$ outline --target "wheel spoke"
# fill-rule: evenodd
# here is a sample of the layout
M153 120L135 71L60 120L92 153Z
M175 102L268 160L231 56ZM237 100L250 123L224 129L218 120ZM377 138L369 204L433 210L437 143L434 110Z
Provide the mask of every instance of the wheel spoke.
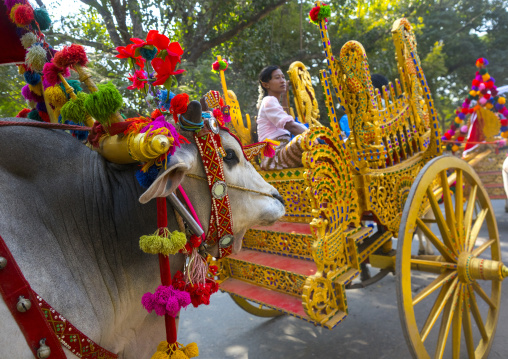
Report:
M492 310L494 310L496 309L496 305L493 303L491 299L485 292L477 282L473 282L472 284L474 289L479 296L487 303Z
M427 195L429 199L430 204L438 225L441 235L443 239L443 242L456 256L458 252L454 242L448 226L440 209L436 199L434 196L432 191L429 186L427 189Z
M470 302L471 312L472 313L478 328L481 334L482 338L486 341L488 341L488 335L485 328L476 300L474 293L471 287L469 286L468 285L468 290Z
M442 318L435 355L435 359L442 359L444 352L445 347L454 314L455 308L461 289L460 283L454 290L453 296L451 301L448 301Z
M460 357L461 338L462 320L462 314L464 297L463 292L463 285L459 283L459 290L458 288L459 297L456 310L455 311L453 320L452 339L452 359L459 359Z
M438 269L449 269L456 270L457 268L457 264L455 263L444 262L431 260L412 258L411 261L411 268L417 270L433 272L432 268L433 269L437 268Z
M463 291L465 302L463 314L463 323L464 335L466 343L466 347L468 352L468 357L474 359L475 355L474 339L473 337L471 320L469 308L470 304L469 298L466 292L468 287L464 286Z
M455 201L455 211L457 228L457 232L461 249L464 249L465 239L464 235L463 218L463 173L461 169L457 169L455 173L456 173Z
M437 237L423 221L423 220L417 217L416 222L418 226L422 231L426 237L436 248L447 261L452 262L456 260L453 254Z
M446 170L440 172L441 181L443 188L443 195L444 205L446 216L446 221L451 232L451 238L454 242L456 248L460 248L457 234L455 214L451 197L450 192Z
M452 293L457 284L458 280L456 277L451 283L444 286L441 290L434 304L420 333L421 338L423 343L425 341L447 302L448 302Z
M425 298L439 288L449 281L454 278L457 274L456 272L450 272L448 273L444 273L440 274L437 278L422 290L414 297L413 302L413 306L414 306Z
M496 240L494 239L490 239L492 240L487 241L474 250L471 254L475 257L479 256L482 253L493 244L494 244Z
M465 237L466 244L464 248L468 248L468 244L470 232L472 224L473 213L475 205L476 200L476 196L478 188L478 184L477 186L476 184L472 186L468 202L466 208L464 219Z
M481 211L477 216L476 220L471 230L470 235L468 239L468 245L467 250L470 251L474 248L475 243L484 221L488 213L489 208L485 208L481 210Z

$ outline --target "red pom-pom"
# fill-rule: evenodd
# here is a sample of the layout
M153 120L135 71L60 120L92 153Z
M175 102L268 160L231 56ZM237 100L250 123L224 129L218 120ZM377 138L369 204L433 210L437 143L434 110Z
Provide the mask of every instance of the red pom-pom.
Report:
M191 235L189 241L192 247L196 248L200 246L202 241L201 237L199 237L195 235Z
M38 111L39 116L40 116L43 121L48 123L50 122L50 118L47 112L42 111Z
M26 4L24 5L20 5L14 9L14 20L16 24L16 25L21 26L20 27L29 25L34 19L34 14L33 10L31 6Z
M187 111L187 107L189 102L189 95L185 93L176 95L171 101L170 104L170 113L172 113L174 118L175 123L178 123L178 115L185 113Z
M480 81L475 79L472 81L472 86L474 86L478 87L480 85Z
M151 119L154 120L159 117L163 115L162 114L160 110L158 109L154 110L151 114Z
M452 136L449 132L445 132L444 134L444 138L445 136L447 140L450 140Z
M461 111L462 113L467 114L468 112L468 108L462 108Z
M502 119L500 120L501 126L508 126L508 119Z
M469 114L471 114L475 112L475 109L473 108L469 108L468 111Z
M315 6L317 7L312 8L309 13L309 17L313 22L317 22L318 20L318 15L320 11L320 6Z
M26 108L22 110L16 115L16 117L21 118L27 118L28 113L32 111L31 110Z
M457 140L460 142L464 141L464 136L459 136L458 135Z
M486 88L490 89L493 88L494 84L494 82L490 80L486 82L485 83Z
M456 115L457 113L457 115L461 112L458 108L455 112Z
M489 100L491 96L491 95L487 93L488 94L484 94L483 97L487 100Z
M85 66L88 62L88 60L84 47L76 44L72 44L71 46L65 47L60 51L56 53L52 61L55 65L61 68L64 68L75 65Z

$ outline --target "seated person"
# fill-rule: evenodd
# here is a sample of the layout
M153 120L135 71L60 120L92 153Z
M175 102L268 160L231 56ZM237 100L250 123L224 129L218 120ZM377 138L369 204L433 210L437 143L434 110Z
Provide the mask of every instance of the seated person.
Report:
M275 149L276 153L274 157L264 157L261 162L260 167L264 170L275 170L298 167L303 167L302 158L303 150L301 144L302 138L301 134L307 130L305 126L295 121L289 113L289 109L287 93L289 86L289 80L287 83L281 70L278 66L272 65L263 69L259 75L259 86L260 96L258 102L257 130L259 141L263 141L267 139L278 141L281 143ZM291 140L291 135L296 136Z

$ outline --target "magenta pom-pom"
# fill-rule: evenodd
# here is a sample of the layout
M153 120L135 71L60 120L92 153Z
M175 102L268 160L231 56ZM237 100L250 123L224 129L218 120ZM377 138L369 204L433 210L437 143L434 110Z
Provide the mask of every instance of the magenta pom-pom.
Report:
M154 307L153 293L148 292L144 294L141 301L143 306L149 313L153 311Z
M142 305L149 313L153 311L160 316L168 315L174 317L176 317L181 308L188 306L191 302L191 298L189 293L175 289L171 286L162 286L161 284L153 294L149 293L145 293L142 298Z
M62 73L63 77L68 77L70 76L70 72L69 68L61 68L52 63L49 62L44 65L43 72L43 74L45 82L48 86L44 86L47 87L54 86L61 83L61 81L58 75L58 74Z
M43 97L38 95L31 91L28 84L24 86L21 91L22 95L27 101L41 102L45 101Z
M464 134L468 132L468 127L467 125L463 125L460 130L462 134L463 133Z

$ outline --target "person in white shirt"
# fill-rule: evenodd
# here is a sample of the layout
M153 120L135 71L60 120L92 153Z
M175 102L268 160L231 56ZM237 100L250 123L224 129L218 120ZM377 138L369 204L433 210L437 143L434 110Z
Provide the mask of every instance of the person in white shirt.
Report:
M289 81L286 81L283 73L278 66L272 65L264 68L259 75L259 80L260 96L258 102L257 130L259 141L270 140L279 141L280 143L275 150L276 153L274 157L264 157L261 162L260 167L264 170L275 170L298 167L303 167L302 158L303 150L301 144L302 138L301 134L307 130L305 126L295 121L289 113L287 92L289 88ZM296 136L291 140L291 135Z

